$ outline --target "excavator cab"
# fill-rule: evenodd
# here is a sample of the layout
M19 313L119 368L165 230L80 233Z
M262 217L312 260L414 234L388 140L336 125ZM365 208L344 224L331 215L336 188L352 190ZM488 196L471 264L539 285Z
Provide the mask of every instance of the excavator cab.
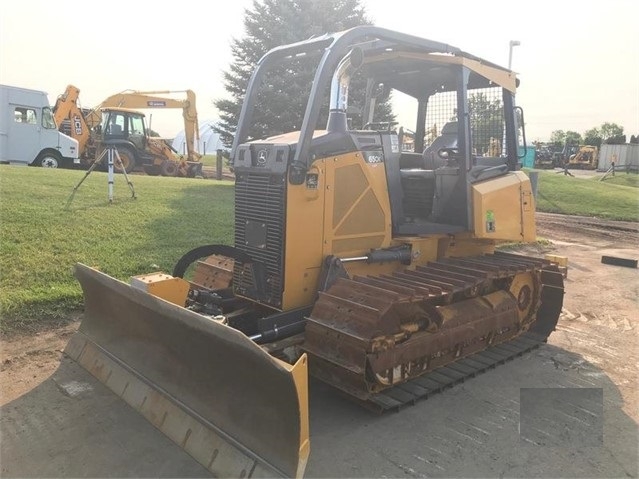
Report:
M144 121L145 115L138 111L121 108L102 108L101 112L102 122L93 128L96 149L98 156L104 148L112 146L117 149L121 164L116 165L116 171L123 169L127 172L133 171L137 165L145 162L152 161L152 157L144 154L148 142L148 138Z
M247 87L230 157L236 177L234 245L200 245L179 258L172 273L154 272L123 280L78 263L75 270L85 297L85 318L65 351L216 475L248 477L264 475L302 476L309 453L308 374L363 404L382 411L402 406L444 388L442 377L457 381L477 373L475 355L490 350L493 357L508 358L544 342L557 323L563 296L563 278L556 265L546 260L496 251L498 243L535 240L534 201L529 180L519 169L518 149L523 113L515 106L516 78L512 72L448 45L372 26L363 26L272 49L259 61ZM261 100L268 93L306 107L277 123L267 121L275 116ZM284 73L314 71L294 98L287 97L294 83L282 78ZM413 109L388 109L387 99L411 100ZM413 132L413 146L403 146L398 125Z

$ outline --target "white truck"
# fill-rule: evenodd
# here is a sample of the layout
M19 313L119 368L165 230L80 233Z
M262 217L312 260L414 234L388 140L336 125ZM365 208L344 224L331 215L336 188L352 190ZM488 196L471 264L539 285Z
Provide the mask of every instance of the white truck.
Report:
M57 168L61 166L72 165L78 162L78 154L79 150L78 141L58 131L50 104L46 92L12 86L0 85L0 163L18 164Z

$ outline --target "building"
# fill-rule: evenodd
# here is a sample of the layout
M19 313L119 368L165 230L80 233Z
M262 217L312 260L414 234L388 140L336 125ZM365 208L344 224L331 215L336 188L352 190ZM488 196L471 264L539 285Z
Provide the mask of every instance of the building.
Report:
M199 141L196 147L197 152L204 155L207 154L215 154L216 150L223 147L223 146L218 133L213 130L213 126L216 124L217 120L206 120L199 123ZM185 130L181 130L172 141L172 146L179 154L186 154Z

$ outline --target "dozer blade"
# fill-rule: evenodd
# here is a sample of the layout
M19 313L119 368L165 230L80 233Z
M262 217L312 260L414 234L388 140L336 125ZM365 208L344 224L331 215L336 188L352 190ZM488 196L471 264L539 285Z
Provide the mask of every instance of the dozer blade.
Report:
M82 264L76 264L75 275L84 290L85 316L78 331L68 343L65 353L85 368L217 477L302 477L309 454L308 389L307 364L305 354L292 366L271 356L241 333L227 326L158 298Z

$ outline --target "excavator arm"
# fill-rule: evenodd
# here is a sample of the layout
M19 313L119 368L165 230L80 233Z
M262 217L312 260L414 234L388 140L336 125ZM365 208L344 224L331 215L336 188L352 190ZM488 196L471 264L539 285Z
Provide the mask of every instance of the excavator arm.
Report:
M63 122L67 119L70 123L69 136L77 140L79 144L79 154L81 158L84 155L91 140L91 129L101 121L101 116L98 110L92 110L84 114L78 103L80 89L72 85L68 85L64 93L57 98L53 109L56 125L60 128Z
M195 94L192 90L178 91L143 91L125 90L125 91L115 94L105 99L96 109L107 107L116 107L136 109L182 109L184 123L187 153L187 161L199 161L201 155L197 152L196 143L199 139L199 128ZM176 99L166 95L178 94L176 93L185 93L186 99Z

